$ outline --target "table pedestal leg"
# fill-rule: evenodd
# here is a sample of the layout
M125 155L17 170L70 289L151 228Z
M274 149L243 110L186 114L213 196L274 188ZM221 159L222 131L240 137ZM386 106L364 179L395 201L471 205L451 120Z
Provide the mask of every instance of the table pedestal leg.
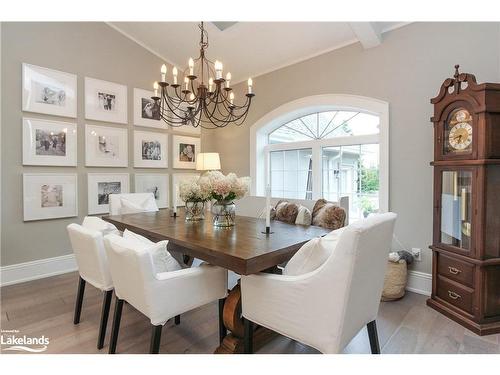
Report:
M215 351L216 354L232 354L243 353L244 349L243 343L244 331L244 324L241 315L241 293L240 286L238 283L229 293L224 304L223 317L224 325L229 332L219 347ZM253 344L254 351L256 351L272 339L278 335L274 332L261 326L254 325Z

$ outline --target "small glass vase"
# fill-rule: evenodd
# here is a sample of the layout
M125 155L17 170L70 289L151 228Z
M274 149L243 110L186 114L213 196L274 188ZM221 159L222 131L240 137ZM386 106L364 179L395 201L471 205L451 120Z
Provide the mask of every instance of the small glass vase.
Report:
M219 227L230 227L235 225L235 205L233 201L217 201L212 205L213 222L214 226Z
M186 215L185 220L188 221L197 221L204 220L204 214L205 202L201 201L186 201L185 208Z

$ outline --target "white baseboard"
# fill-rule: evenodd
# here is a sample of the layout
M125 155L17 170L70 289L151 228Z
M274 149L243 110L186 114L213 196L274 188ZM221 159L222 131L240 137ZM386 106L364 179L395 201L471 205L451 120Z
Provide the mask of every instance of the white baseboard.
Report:
M0 268L1 281L0 285L3 286L11 285L24 282L49 277L78 270L74 254L71 254L62 256L44 259L28 262L5 266Z
M430 296L432 291L432 275L427 273L417 271L409 270L408 273L408 281L407 285L406 290L420 294Z

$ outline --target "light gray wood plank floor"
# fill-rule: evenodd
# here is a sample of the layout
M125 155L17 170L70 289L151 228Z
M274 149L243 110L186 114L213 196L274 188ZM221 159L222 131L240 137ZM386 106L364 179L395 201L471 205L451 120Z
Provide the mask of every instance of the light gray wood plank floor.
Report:
M100 352L96 346L102 300L102 293L87 283L80 325L72 324L78 273L69 273L62 275L1 288L1 329L18 329L20 334L31 336L44 335L50 339L47 353L107 353L114 305L113 301L109 320L105 346ZM439 354L466 353L493 353L500 354L500 334L480 337L426 306L424 296L408 292L403 299L398 301L381 303L377 322L382 353L435 353ZM171 321L163 328L160 353L212 353L218 345L218 332L217 303L212 303L182 315L180 326L175 326ZM125 303L124 307L117 352L122 353L147 353L149 348L150 328L148 319ZM315 350L285 337L280 336L261 349L258 353L319 353ZM347 353L370 353L367 331L364 328L343 351Z

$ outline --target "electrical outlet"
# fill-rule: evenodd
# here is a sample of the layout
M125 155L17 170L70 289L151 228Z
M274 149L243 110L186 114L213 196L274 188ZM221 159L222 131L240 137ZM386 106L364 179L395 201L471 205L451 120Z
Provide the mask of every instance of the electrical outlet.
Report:
M421 249L419 248L412 248L411 250L412 254L414 257L415 261L421 261Z

